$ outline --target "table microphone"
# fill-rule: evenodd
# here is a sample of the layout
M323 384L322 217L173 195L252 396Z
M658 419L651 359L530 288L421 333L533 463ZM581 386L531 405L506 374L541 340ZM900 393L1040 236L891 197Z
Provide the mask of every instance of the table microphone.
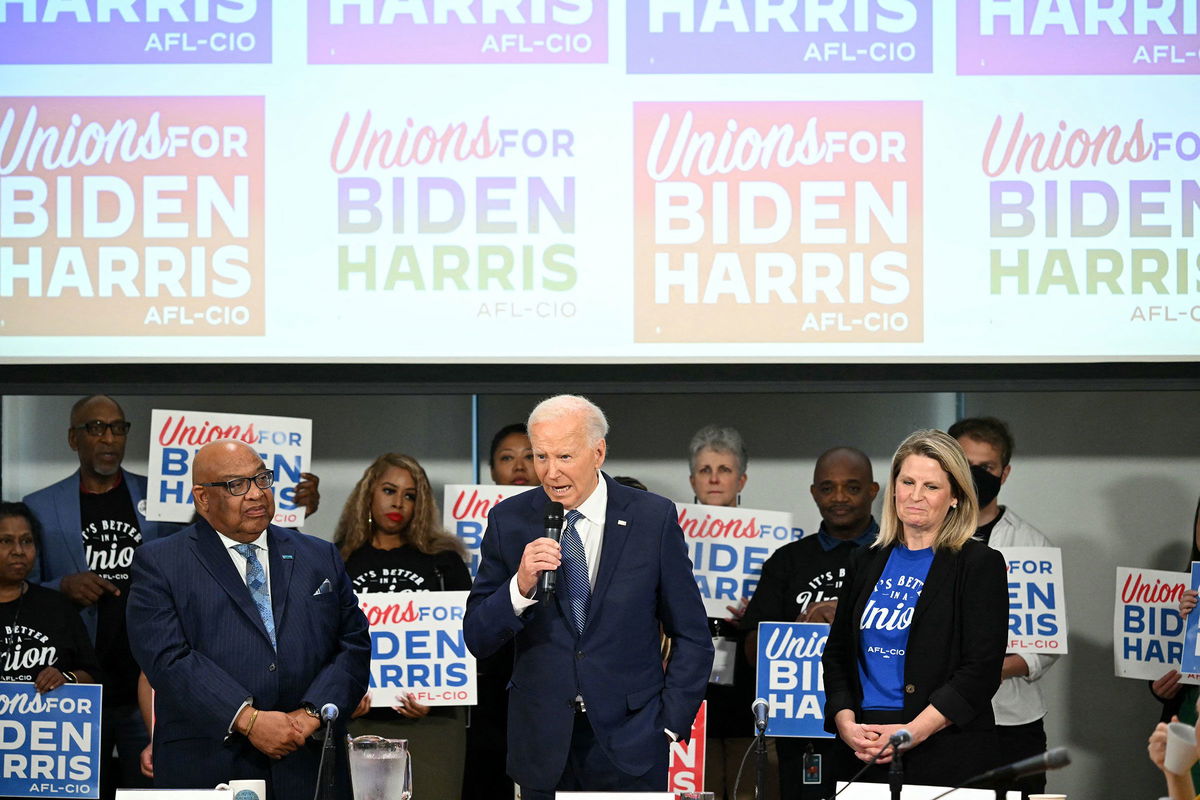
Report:
M549 501L544 507L544 535L556 542L560 541L564 520L564 507L562 503L555 501ZM541 573L540 584L540 590L543 595L549 595L555 593L557 578L557 570L546 570Z

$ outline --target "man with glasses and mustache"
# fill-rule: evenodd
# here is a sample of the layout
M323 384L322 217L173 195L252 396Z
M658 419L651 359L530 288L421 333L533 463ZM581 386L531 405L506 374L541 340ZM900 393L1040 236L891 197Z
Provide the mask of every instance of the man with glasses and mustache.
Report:
M108 755L116 745L119 761L119 774L107 763L102 766L102 797L111 797L116 787L149 787L139 768L139 755L150 739L137 706L138 667L131 654L125 616L133 553L142 543L173 533L182 526L145 519L147 478L122 468L130 425L118 403L106 395L94 395L80 399L72 408L66 440L79 457L80 470L60 481L23 498L43 526L42 546L29 580L62 592L77 606L97 652L103 674L102 751Z
M273 475L253 449L239 441L222 440L203 445L194 460L192 497L201 520L173 536L144 544L135 554L128 608L133 653L155 689L154 775L157 788L190 789L208 787L221 780L265 779L270 800L293 800L314 795L321 746L311 738L321 726L318 709L333 703L341 713L333 735L345 736L344 724L367 689L370 654L368 628L338 551L332 543L274 525ZM347 800L350 795L344 759L337 760L337 798Z
M147 478L122 468L131 425L117 401L106 395L92 395L80 399L72 406L66 440L79 459L79 470L64 479L23 498L43 526L42 546L29 580L64 593L78 608L101 663L104 689L102 752L111 754L115 745L119 763L102 765L101 798L112 798L116 788L145 788L151 785L141 772L139 760L150 739L138 707L137 689L139 669L131 654L125 619L133 554L140 545L178 531L183 525L146 519ZM306 472L297 488L296 502L313 514L319 505L318 478Z

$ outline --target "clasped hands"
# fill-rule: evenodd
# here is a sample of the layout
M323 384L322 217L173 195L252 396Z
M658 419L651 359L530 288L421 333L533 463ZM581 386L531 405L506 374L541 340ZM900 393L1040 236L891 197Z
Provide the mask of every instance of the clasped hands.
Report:
M854 752L856 757L863 762L867 762L886 749L884 754L875 759L875 764L882 765L891 763L894 752L889 746L890 736L903 729L911 731L913 726L897 724L869 724L856 722L853 711L842 710L835 719L839 736ZM920 741L914 733L911 744L905 750L915 745Z
M317 731L320 726L320 721L310 715L302 708L289 712L257 710L247 705L238 716L235 729L246 737L255 748L274 759L279 759L303 746L308 737Z

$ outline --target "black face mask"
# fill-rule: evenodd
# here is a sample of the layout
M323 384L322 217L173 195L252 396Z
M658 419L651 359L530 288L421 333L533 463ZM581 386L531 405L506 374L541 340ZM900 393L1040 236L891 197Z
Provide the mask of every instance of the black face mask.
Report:
M970 466L971 473L978 497L980 510L989 505L998 495L1001 487L1001 478L992 474L982 466Z

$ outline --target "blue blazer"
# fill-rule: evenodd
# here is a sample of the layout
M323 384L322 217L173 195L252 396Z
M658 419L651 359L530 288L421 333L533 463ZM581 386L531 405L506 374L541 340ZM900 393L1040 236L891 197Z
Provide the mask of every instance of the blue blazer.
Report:
M582 637L576 634L560 591L517 616L512 609L508 583L517 570L526 543L543 535L543 510L548 498L543 491L528 491L499 503L491 512L482 545L482 560L468 600L464 628L467 645L478 658L490 655L508 641L515 641L514 669L509 687L508 774L525 788L554 790L564 770L572 735L575 695L583 696L589 720L605 753L624 773L640 777L665 758L667 728L686 739L705 692L714 654L705 614L673 503L663 497L617 484L606 476L608 500L598 573ZM659 623L673 640L673 655L665 674L660 654Z
M80 473L77 469L73 474L60 481L26 496L23 500L30 508L42 526L42 540L30 578L34 582L58 591L63 576L89 571L82 539L82 526L80 512ZM122 476L130 494L143 542L149 542L180 530L184 526L174 523L148 521L145 517L145 500L147 489L147 478L121 469ZM98 614L96 605L79 610L91 640L95 643Z
M340 556L332 543L272 525L268 529L268 568L278 647L274 650L246 584L212 527L203 519L179 534L142 545L135 553L127 614L132 653L156 690L154 742L155 782L159 788L199 788L236 778L265 779L274 800L292 800L313 795L320 750L315 741L278 761L269 759L240 735L230 733L231 723L245 700L262 710L292 711L307 702L318 708L334 702L345 721L366 692L370 659L367 623L355 597Z

